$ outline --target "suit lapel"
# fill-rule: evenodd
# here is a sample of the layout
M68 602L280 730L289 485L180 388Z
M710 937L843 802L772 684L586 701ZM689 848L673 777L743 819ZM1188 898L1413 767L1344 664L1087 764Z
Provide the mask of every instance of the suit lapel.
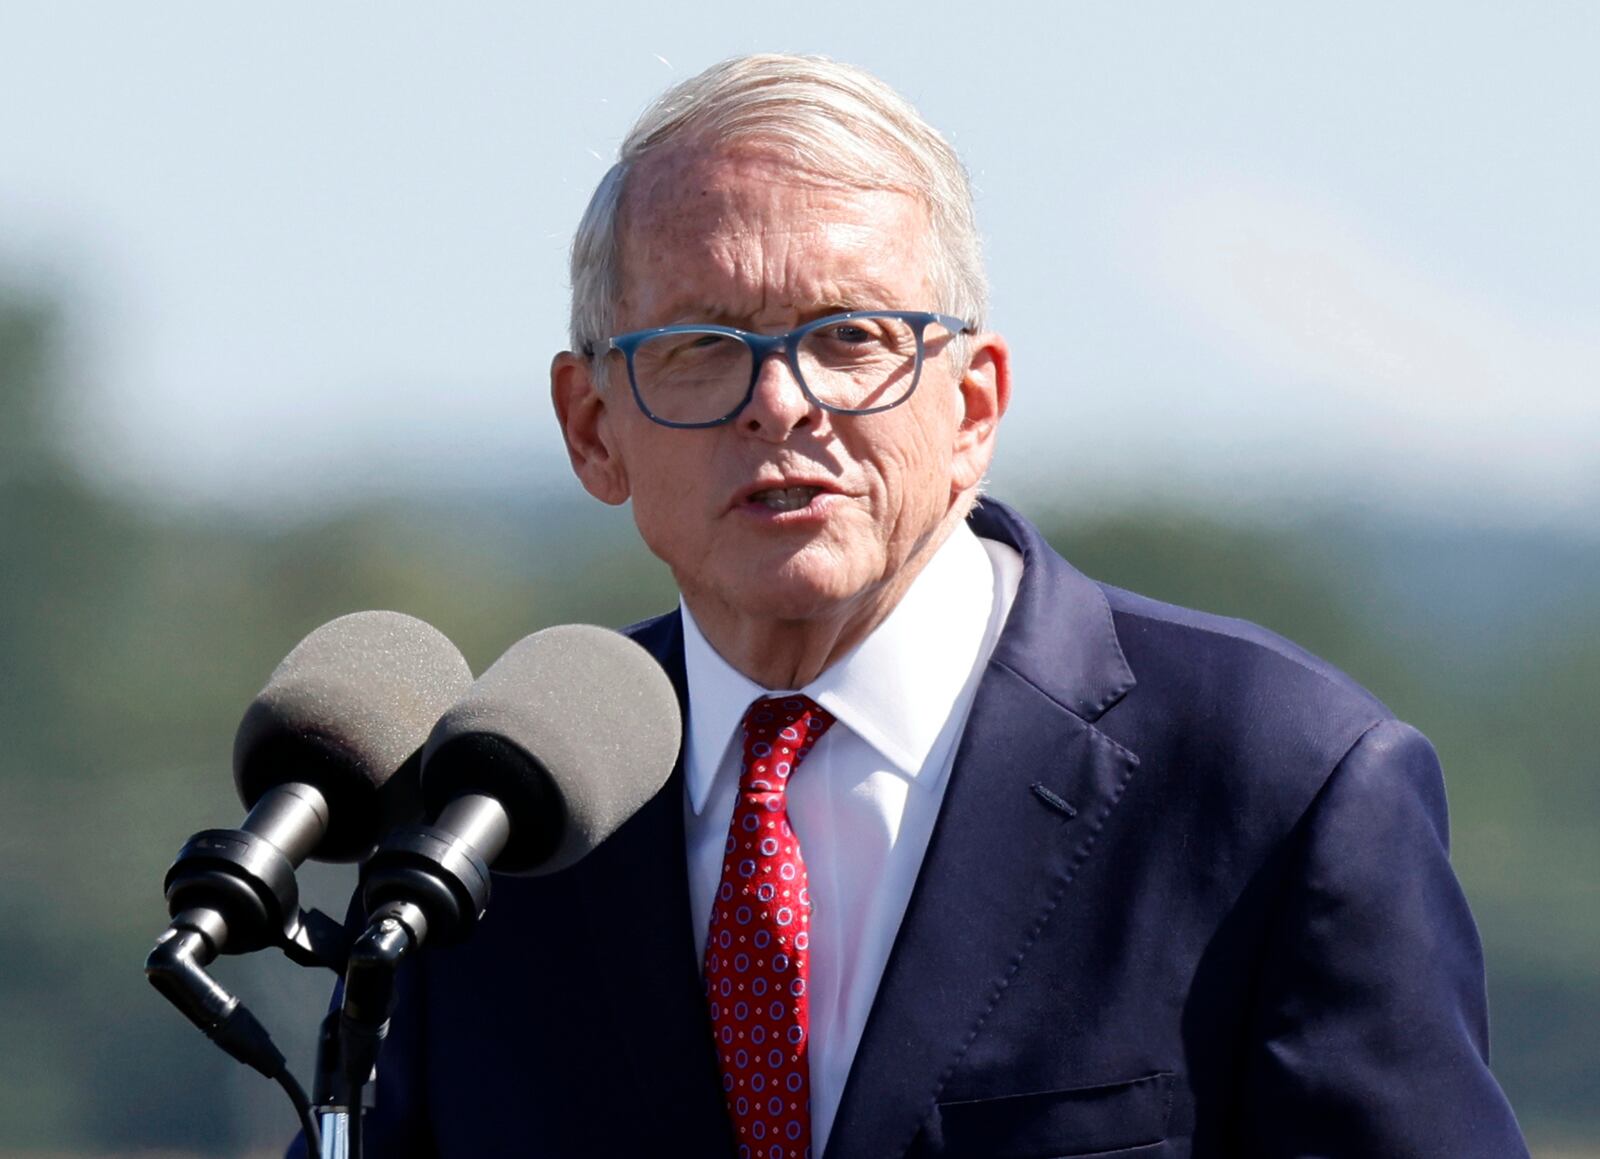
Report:
M979 533L1013 543L1025 557L1024 579L969 716L934 831L850 1073L825 1154L827 1159L880 1159L903 1154L922 1126L945 1083L1056 909L1071 906L1071 883L1133 772L1138 759L1103 735L1090 723L1132 685L1102 592L1049 551L1031 528L994 504Z
M661 1137L705 1157L731 1153L732 1146L691 927L683 817L682 757L662 790L584 862L583 884L596 993L605 995L612 1037L631 1065L633 1086L642 1104L660 1123ZM677 688L681 705L686 700L680 620L673 613L630 633L657 657Z

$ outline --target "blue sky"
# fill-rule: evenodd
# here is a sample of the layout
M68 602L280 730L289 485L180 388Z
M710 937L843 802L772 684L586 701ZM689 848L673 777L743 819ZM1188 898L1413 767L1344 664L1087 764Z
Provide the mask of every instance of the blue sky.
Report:
M71 309L71 373L87 388L74 431L86 462L118 487L205 503L308 512L364 495L481 485L574 492L545 403L548 357L563 344L569 231L633 117L663 86L731 53L770 49L821 52L868 67L905 92L959 148L974 175L994 290L993 321L1012 341L1019 379L994 479L998 493L1047 489L1060 508L1089 508L1131 497L1272 506L1331 498L1468 519L1600 527L1600 6L1589 4L927 4L895 7L593 4L536 12L534 5L126 5L68 2L0 12L0 278L57 287Z

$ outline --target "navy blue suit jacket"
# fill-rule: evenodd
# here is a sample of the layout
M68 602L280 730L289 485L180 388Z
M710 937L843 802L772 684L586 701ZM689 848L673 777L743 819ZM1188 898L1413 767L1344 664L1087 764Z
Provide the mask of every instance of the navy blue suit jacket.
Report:
M1476 929L1447 859L1445 801L1437 760L1426 740L1337 670L1258 627L1167 606L1084 579L1012 511L987 501L971 517L978 534L1011 542L1026 558L1022 586L977 695L926 856L860 1045L824 1159L956 1156L1436 1156L1445 1159L1526 1155L1512 1112L1487 1068L1484 975ZM460 1156L733 1155L690 927L679 767L660 794L582 864L550 878L496 878L488 915L468 946L426 952L408 967L369 1130L369 1155ZM681 624L675 613L632 630L684 690Z

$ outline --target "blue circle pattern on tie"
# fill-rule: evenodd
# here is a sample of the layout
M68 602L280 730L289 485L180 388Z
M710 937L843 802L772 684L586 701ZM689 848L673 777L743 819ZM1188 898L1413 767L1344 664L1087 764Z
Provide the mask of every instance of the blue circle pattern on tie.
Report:
M785 792L789 778L835 718L805 697L758 699L746 713L740 785L707 942L705 981L708 995L765 1000L709 1003L723 1083L739 1155L781 1159L808 1159L812 1156L809 1105L808 1003L810 897L798 840L787 818ZM770 1035L785 1047L747 1051L743 1045L766 1046Z

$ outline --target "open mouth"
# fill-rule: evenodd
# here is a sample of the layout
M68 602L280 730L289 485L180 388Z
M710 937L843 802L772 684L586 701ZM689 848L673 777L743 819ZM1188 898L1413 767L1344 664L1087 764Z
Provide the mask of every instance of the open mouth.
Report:
M754 492L749 498L749 502L761 505L770 510L782 512L798 510L807 507L822 489L814 486L792 486L794 487L772 488Z

